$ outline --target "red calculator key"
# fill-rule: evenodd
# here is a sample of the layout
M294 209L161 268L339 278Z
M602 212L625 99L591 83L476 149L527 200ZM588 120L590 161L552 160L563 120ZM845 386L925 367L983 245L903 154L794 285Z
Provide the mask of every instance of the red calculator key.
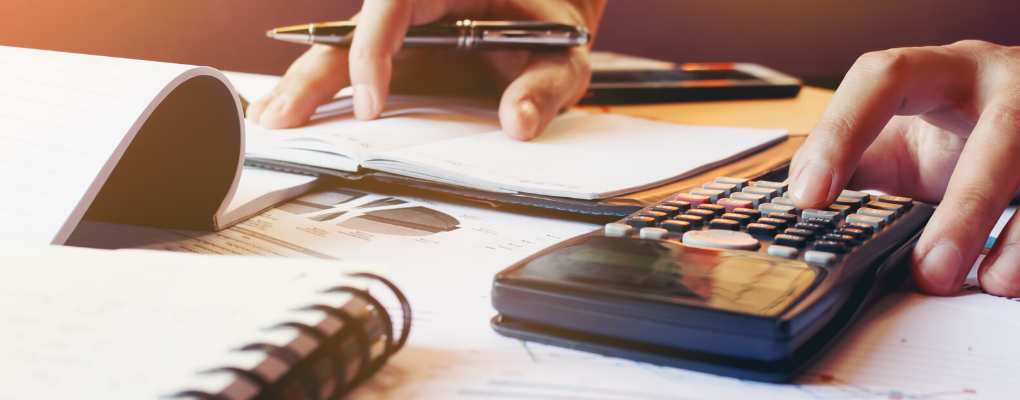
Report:
M675 200L689 203L690 207L696 207L702 204L710 203L711 198L708 196L699 195L687 193L682 193L675 196Z
M715 203L726 208L727 212L732 212L738 208L746 208L748 209L753 208L753 202L748 200L742 200L730 198L723 198Z

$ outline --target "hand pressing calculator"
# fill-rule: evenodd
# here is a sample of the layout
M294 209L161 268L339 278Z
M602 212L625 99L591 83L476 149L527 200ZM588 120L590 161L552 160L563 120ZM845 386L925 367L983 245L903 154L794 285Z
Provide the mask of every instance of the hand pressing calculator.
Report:
M904 197L871 195L846 189L829 209L798 209L787 199L787 184L720 177L697 188L682 192L596 231L559 244L526 259L499 273L494 279L492 301L499 314L491 322L496 331L505 336L641 361L766 382L786 382L840 333L865 306L902 282L908 273L902 267L935 208Z

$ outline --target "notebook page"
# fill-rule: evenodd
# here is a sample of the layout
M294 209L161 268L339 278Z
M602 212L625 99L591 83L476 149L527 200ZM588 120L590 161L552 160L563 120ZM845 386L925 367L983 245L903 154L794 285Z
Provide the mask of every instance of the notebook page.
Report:
M477 187L583 199L604 198L661 184L784 138L786 130L771 130L680 125L618 115L570 113L557 118L538 138L528 142L514 141L501 131L492 132L377 154L367 158L363 166L384 171L421 176L430 175L439 180Z
M256 257L214 256L135 250L108 251L67 247L0 244L4 267L0 269L0 368L5 383L0 386L0 398L37 399L98 398L121 399L152 399L186 389L199 371L237 359L231 351L266 336L268 343L281 333L262 329L287 321L295 308L317 303L336 304L338 294L322 294L324 289L342 284L365 288L369 282L342 276L344 272L361 271L379 273L381 267L314 260L286 260Z
M188 66L6 47L0 47L0 242L41 243L60 243L66 238L100 188L102 180L108 176L120 155L142 122L139 117L150 113L155 99L162 99L169 91L168 87L200 74L216 74L214 70Z

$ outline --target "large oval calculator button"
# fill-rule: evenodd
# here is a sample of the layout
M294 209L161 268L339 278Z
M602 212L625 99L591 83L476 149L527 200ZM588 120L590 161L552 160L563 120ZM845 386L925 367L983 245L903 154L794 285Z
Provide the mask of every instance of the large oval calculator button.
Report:
M756 250L760 247L759 241L747 233L735 231L715 230L709 230L705 231L690 231L685 233L682 238L682 242L687 245L712 248L723 249Z

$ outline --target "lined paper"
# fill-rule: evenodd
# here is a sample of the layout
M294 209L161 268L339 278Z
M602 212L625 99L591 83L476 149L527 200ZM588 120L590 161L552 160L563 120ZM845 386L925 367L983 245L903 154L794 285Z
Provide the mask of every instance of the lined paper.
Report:
M665 183L781 140L786 136L786 130L771 130L683 125L610 114L589 115L578 112L557 117L539 137L528 142L521 142L509 138L501 130L371 155L362 163L363 167L492 190L525 192L535 194L584 199L602 198L643 189Z
M207 68L7 47L0 47L0 242L39 243L61 243L81 217L144 119L152 109L176 83L213 70Z

